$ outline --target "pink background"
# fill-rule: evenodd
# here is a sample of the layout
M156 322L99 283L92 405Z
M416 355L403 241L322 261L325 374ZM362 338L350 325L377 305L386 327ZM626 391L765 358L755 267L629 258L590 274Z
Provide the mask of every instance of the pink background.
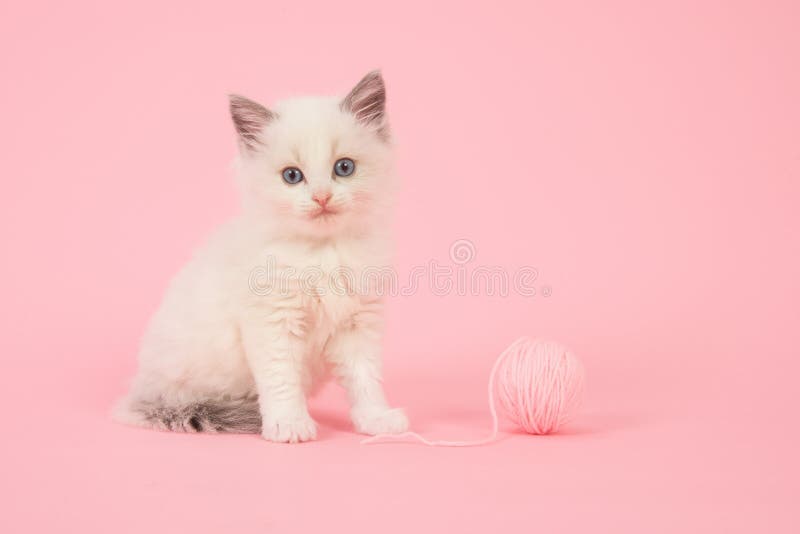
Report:
M2 361L3 458L0 532L512 532L798 532L797 396L800 278L800 9L796 2L492 2L478 7L466 2L344 2L242 2L208 3L6 2L0 8L0 110ZM431 259L446 263L451 242L464 238L476 243L478 264L538 268L537 288L551 287L551 296L435 296L427 289L391 301L386 350L386 385L394 402L407 408L414 429L432 438L477 438L489 428L483 385L496 354L521 333L555 338L572 347L587 365L590 387L583 415L560 436L542 437L514 434L493 446L458 451L403 444L361 447L348 422L341 392L333 387L312 405L321 427L319 441L299 446L277 446L251 436L179 435L125 428L109 421L108 412L134 370L138 339L168 280L210 229L237 210L229 163L236 149L224 97L233 90L267 102L296 93L342 93L375 66L385 71L404 187L398 201L397 263L402 273Z

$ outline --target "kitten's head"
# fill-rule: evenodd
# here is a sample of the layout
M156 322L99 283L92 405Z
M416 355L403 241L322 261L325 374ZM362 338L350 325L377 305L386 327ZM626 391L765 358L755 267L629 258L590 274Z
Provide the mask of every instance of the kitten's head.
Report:
M230 110L239 139L240 152L239 173L246 211L262 216L263 223L287 235L326 238L344 233L357 232L378 223L387 209L392 171L392 166L385 109L385 86L380 73L375 71L368 74L343 98L299 98L279 102L271 110L242 96L230 96Z

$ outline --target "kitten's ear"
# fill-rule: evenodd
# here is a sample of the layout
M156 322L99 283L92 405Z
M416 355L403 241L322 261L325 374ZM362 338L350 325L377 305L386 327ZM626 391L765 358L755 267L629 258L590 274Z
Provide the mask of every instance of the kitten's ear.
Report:
M252 150L261 143L259 136L267 124L274 120L278 115L256 102L239 95L229 95L230 109L231 116L238 135L240 144L243 150Z
M352 113L360 123L373 128L383 137L388 137L388 126L386 116L386 93L384 81L378 69L367 74L350 92L340 104L342 110Z

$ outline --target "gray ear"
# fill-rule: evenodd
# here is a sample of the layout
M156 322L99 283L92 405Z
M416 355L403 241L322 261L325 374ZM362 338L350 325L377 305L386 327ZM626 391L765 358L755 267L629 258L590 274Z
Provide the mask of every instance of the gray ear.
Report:
M388 126L386 118L386 93L384 81L378 69L367 74L350 92L343 100L340 105L342 110L353 114L360 123L373 128L383 137L388 137Z
M243 149L252 150L260 143L259 135L266 125L276 118L276 114L266 108L258 103L238 95L233 94L229 96L231 116L235 127L238 134L240 143Z

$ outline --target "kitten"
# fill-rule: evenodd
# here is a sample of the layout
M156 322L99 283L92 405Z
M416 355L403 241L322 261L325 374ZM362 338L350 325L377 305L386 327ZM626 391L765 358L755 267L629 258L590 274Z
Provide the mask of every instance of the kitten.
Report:
M316 426L307 409L306 394L332 374L347 391L355 430L367 434L403 432L409 424L402 410L389 408L381 384L381 350L382 310L380 292L374 283L357 291L334 291L336 280L359 281L365 272L387 264L389 206L392 195L392 162L385 108L385 86L379 71L367 74L345 98L299 98L278 103L272 110L240 96L230 96L230 110L240 146L235 168L242 196L242 214L220 228L172 281L161 306L150 322L139 353L139 369L128 396L118 406L116 417L126 423L185 432L260 432L268 441L302 442L316 437ZM273 273L262 281L268 266ZM297 273L314 273L306 279Z

